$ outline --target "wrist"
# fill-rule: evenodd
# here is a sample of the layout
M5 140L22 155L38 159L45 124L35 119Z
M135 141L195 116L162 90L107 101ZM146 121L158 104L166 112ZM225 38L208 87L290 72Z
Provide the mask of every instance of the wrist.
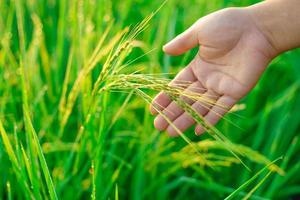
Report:
M300 23L298 19L300 18L300 0L269 0L254 5L246 8L246 9L256 26L262 33L273 48L274 57L283 52L296 48L300 46Z
M246 10L253 22L255 26L262 34L270 45L272 49L271 52L272 50L271 56L275 57L284 51L280 45L278 41L278 37L277 39L274 34L279 27L276 28L276 24L273 24L272 19L272 13L270 12L266 12L269 2L265 1L265 2L260 3L247 7Z

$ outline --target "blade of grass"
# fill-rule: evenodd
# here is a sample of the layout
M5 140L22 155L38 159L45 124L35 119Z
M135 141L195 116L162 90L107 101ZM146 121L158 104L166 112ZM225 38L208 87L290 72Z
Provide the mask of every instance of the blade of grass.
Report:
M0 132L3 142L5 148L8 154L8 156L10 160L12 163L13 169L17 178L17 179L21 186L24 190L25 195L28 199L33 198L33 196L26 181L27 179L23 172L18 160L17 161L17 157L14 152L12 146L10 142L7 134L3 126L1 119L0 120Z
M32 140L35 146L38 156L41 166L46 182L48 190L50 197L51 200L56 200L58 199L57 196L53 182L48 168L47 163L45 158L36 133L34 129L30 118L28 109L27 109L25 105L23 108L24 114L24 119L26 128L27 127Z
M228 196L224 199L226 200L229 200L233 198L240 192L244 189L258 177L265 171L273 164L282 159L282 157L279 158L275 160L270 164L266 166L259 171L253 176L238 188Z
M257 184L255 186L252 190L248 193L247 194L243 199L244 200L246 200L250 198L259 187L260 189L260 187L267 179L272 173L272 171L269 171L261 181Z
M92 176L92 191L91 198L92 200L96 200L96 190L95 177L94 162L93 160L92 163L91 167L90 172Z
M8 181L6 185L7 193L7 198L8 200L12 200L12 196L11 185L9 181Z
M119 200L119 194L118 189L118 185L116 183L115 190L115 200Z

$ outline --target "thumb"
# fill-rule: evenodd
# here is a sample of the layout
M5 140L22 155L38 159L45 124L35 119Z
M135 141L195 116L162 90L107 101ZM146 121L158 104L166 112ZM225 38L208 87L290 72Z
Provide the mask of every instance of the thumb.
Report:
M199 44L198 39L198 35L196 31L196 22L195 24L172 40L165 45L163 47L163 51L168 54L171 55L180 55L193 48Z

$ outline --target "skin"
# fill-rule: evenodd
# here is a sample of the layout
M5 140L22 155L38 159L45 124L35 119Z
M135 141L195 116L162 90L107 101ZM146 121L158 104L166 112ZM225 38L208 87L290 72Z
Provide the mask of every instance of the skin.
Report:
M196 92L201 94L216 105L209 105L202 102L195 102L185 97L185 101L191 105L210 124L215 125L220 119L225 114L256 85L260 77L270 62L279 54L286 51L300 46L300 0L270 0L245 8L230 8L221 10L206 16L200 19L188 29L163 47L163 51L168 54L175 56L180 55L197 46L200 47L198 53L195 57L174 79L170 84L186 83L185 90ZM172 122L175 126L183 132L196 123L189 114L185 112L162 91L154 99L153 103L159 105L161 110ZM166 130L171 136L178 136L176 130L152 107L150 107L152 114L157 115L154 121L154 125L158 130L162 131ZM196 125L195 129L195 133L199 135L205 131L200 125Z

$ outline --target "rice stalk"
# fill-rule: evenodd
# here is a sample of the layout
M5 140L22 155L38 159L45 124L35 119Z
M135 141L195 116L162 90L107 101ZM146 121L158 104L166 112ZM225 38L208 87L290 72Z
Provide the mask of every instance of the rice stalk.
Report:
M196 122L196 123L201 125L214 139L224 145L231 154L238 159L241 163L247 170L251 171L249 167L245 164L241 158L237 155L232 147L233 147L232 143L221 133L214 127L207 122L204 118L204 117L198 114L197 111L188 104L186 102L182 101L177 97L171 94L169 94L169 95L173 101L174 101L187 112L191 115ZM240 154L240 153L238 150L237 152Z
M237 151L241 153L245 156L244 157L256 163L266 165L270 165L269 170L273 172L276 172L282 176L286 173L284 171L280 166L279 168L276 164L272 164L272 162L267 158L258 152L246 146L232 143L231 145L233 146L234 151L239 150ZM219 150L226 150L226 148L221 144L214 140L207 139L196 143L194 144L198 146L198 149L201 153L202 154L206 155L208 151ZM184 154L186 158L187 157L191 158L192 161L194 159L192 158L197 156L197 154L193 149L188 146L181 148L181 150L177 153ZM232 164L239 160L233 160L237 158L232 157L228 157L226 156ZM217 155L213 155L214 157L217 156L218 158L222 158Z
M170 120L167 116L162 113L158 108L154 107L164 118L176 131L187 143L188 144L197 152L199 153L199 157L200 161L203 165L205 165L205 161L202 157L202 156L195 145L194 146L190 139L183 134ZM152 98L140 90L138 89L136 89L135 92L136 92L138 96L142 97L147 103L151 104Z
M9 181L6 183L7 194L7 198L8 200L12 200L12 196L11 185Z
M118 70L117 66L121 64L121 60L125 58L125 57L132 48L132 43L137 36L146 28L150 20L154 15L153 13L147 17L140 23L130 32L126 35L129 29L125 29L120 36L122 36L121 42L119 44L116 49L112 49L108 51L109 53L100 73L94 85L94 87L89 108L83 123L76 137L74 144L79 142L84 132L84 128L90 121L92 117L92 114L98 102L95 98L97 94L104 92L107 88L106 84L101 88L104 82L108 81L110 76L116 74ZM66 112L64 113L64 117L61 123L62 131L64 127L71 112L74 103L76 98L76 95L71 96L72 90L71 91L69 97L71 100L67 102L72 102L71 104L67 104ZM74 151L72 151L70 157L68 166L70 166L72 160L74 155ZM75 91L78 86L75 82L73 87ZM95 64L98 62L92 62Z
M183 96L193 99L196 99L201 102L205 101L205 103L212 103L208 101L207 102L206 98L201 98L201 95L191 92L185 92L181 87L177 86L172 86L168 84L166 80L142 75L137 75L133 74L129 75L125 75L120 75L116 77L113 77L109 84L105 87L116 89L149 89L159 91L163 91L174 101L183 109L190 114L197 123L202 125L209 134L216 140L223 144L227 149L229 151L241 162L244 167L251 171L249 168L235 152L240 152L237 150L233 151L232 146L233 146L229 140L215 128L206 122L204 118L197 113L191 106L178 97ZM190 144L186 137L179 131L177 127L174 126L170 120L164 117L167 122L178 132L180 136L184 136L182 138ZM135 90L139 92L139 97L144 95L144 99L146 99L145 94L140 92L140 90ZM157 108L156 108L161 115L163 116L162 112ZM147 102L151 104L151 102L148 98Z
M53 182L48 168L47 163L42 150L39 140L35 131L32 125L28 110L27 110L25 106L24 107L24 115L25 126L26 126L34 145L37 152L38 156L44 176L50 197L51 200L56 200L58 199Z
M95 176L95 172L94 161L92 161L92 163L91 167L90 172L92 176L92 191L91 198L92 200L96 200L96 191Z
M238 188L228 196L224 199L226 200L229 200L233 198L250 184L260 175L265 171L273 164L282 159L282 157L278 157L280 158L276 159L271 163L263 168L259 171L253 176Z
M258 184L256 184L254 188L248 193L247 194L242 200L248 200L254 193L260 186L261 188L261 186L267 179L272 173L272 171L269 171Z
M119 200L119 194L118 189L118 185L116 183L115 190L115 200Z
M73 46L70 51L70 53L68 59L66 70L65 76L62 88L62 92L59 104L59 110L60 118L62 118L62 116L61 116L65 111L66 98L67 90L68 85L70 77L70 73L73 60L74 51Z
M76 100L79 94L81 86L88 74L90 74L93 69L94 69L98 62L102 57L106 55L107 52L110 52L113 47L123 36L127 31L127 29L125 29L114 36L114 38L110 41L112 42L104 47L102 47L102 46L109 32L111 26L109 26L105 31L101 38L100 39L94 51L86 64L79 73L68 96L67 100L64 106L63 103L60 107L61 112L60 116L62 117L60 121L60 131L58 132L62 133L66 124L71 113ZM64 97L65 96L61 96L62 102ZM100 49L103 48L103 50Z
M34 186L35 188L34 184L33 177L31 170L31 167L29 162L29 158L28 158L24 149L23 145L21 145L21 149L23 158L25 165L28 175L30 181L33 189Z
M33 195L27 182L26 181L26 177L22 169L23 169L19 162L11 144L7 134L3 126L2 121L1 119L0 122L0 132L2 139L3 143L9 158L12 164L12 167L18 181L18 182L21 186L26 192L25 193L26 198L31 199L33 198Z
M160 9L164 6L167 1L167 0L161 4L161 6L154 12L153 12L134 27L128 34L128 35L124 36L123 40L122 40L114 53L110 54L112 56L109 56L104 65L100 74L99 75L97 80L94 85L94 89L92 93L92 95L99 91L99 88L102 82L106 80L110 72L112 73L109 75L113 75L117 73L118 71L115 66L114 63L118 61L123 52L129 52L132 45L132 43L137 36L146 29L150 21Z
M20 61L19 61L21 80L21 85L22 93L23 107L24 121L26 133L26 137L29 148L29 152L31 163L31 172L32 170L31 176L33 183L32 185L35 198L42 199L39 191L40 187L40 182L38 181L39 171L39 166L36 162L36 154L39 159L41 166L46 182L49 194L51 199L57 199L57 197L50 173L44 156L40 145L39 140L33 127L31 121L29 114L28 95L28 90L29 86L25 72L26 70L25 68L26 60L25 37L23 23L23 13L22 4L20 0L15 0L16 4L17 21L19 38L21 54L20 55Z
M9 139L7 134L4 128L1 119L0 121L0 131L4 145L4 147L5 147L9 157L11 161L16 168L20 168L17 158L15 154L12 146Z

